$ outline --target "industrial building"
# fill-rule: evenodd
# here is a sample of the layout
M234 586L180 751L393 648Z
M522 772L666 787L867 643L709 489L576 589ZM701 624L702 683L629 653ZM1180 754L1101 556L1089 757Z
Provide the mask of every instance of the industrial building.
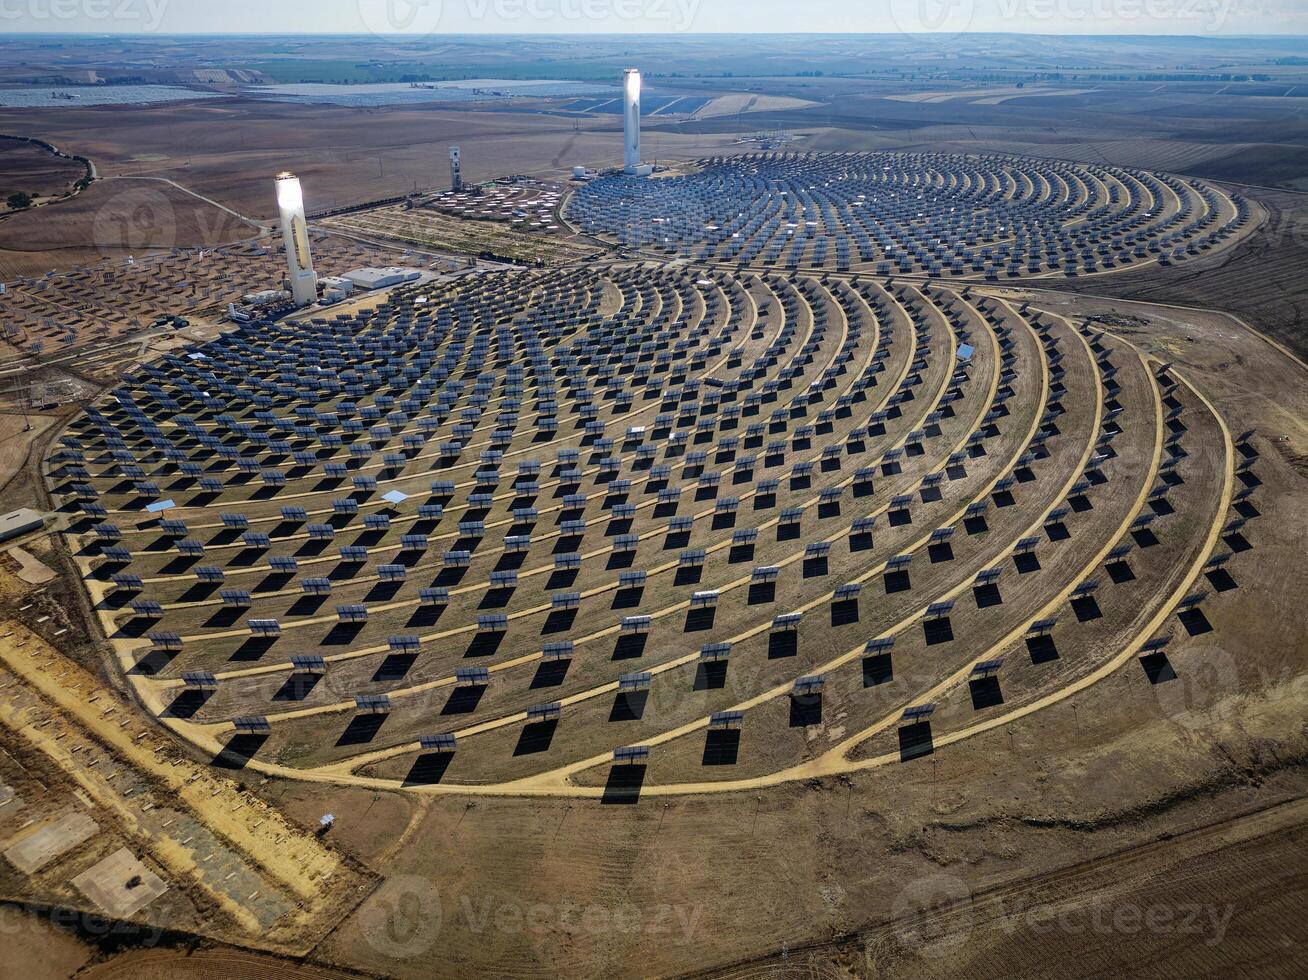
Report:
M275 289L267 289L247 293L242 296L241 302L248 306L262 306L284 301L287 297L286 291Z
M331 276L333 277L323 277L318 281L322 289L323 303L333 303L342 301L352 294L356 285L349 279L342 277Z
M371 267L353 270L344 274L343 279L351 283L358 289L369 290L385 288L420 279L423 274L420 270L402 267L389 267L379 268Z
M0 541L5 541L42 528L45 521L44 517L35 511L27 508L23 508L0 516Z

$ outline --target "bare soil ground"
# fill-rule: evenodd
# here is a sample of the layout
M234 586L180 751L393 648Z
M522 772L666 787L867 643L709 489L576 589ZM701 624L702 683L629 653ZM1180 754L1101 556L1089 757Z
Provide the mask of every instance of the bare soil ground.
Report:
M94 952L91 946L69 932L54 925L42 917L9 906L0 911L5 922L6 952L6 969L14 975L47 980L63 980L74 975L92 959Z
M155 249L196 246L211 247L249 238L257 234L259 229L168 184L151 181L106 181L98 181L74 199L44 208L33 209L0 222L0 247L13 251L43 251L91 242L108 257L125 251L141 253Z
M1174 975L1215 978L1246 970L1270 977L1291 977L1296 969L1285 961L1301 954L1308 942L1302 918L1295 913L1305 899L1300 855L1306 833L1303 800L1295 800L1173 837L1165 844L1145 845L1008 887L969 895L946 876L925 879L908 899L897 922L845 940L796 948L780 955L707 974L716 977L820 975L834 978L885 976L920 978L956 976L960 972L1028 978L1047 976L1051 957L1075 955L1078 975Z
M60 427L60 420L57 416L31 415L25 420L22 414L2 414L0 418L0 506L5 512L22 507L31 507L38 510L43 509L44 496L39 484L39 476L36 471L42 446L54 429Z
M50 198L57 198L71 191L74 184L84 176L85 170L80 164L58 157L42 147L22 140L0 139L0 213L8 209L7 198L15 193L26 193L41 203Z
M362 974L298 963L242 950L218 948L192 951L152 950L125 953L89 967L78 974L78 980L169 980L176 978L192 978L196 980L328 980L347 980ZM50 978L60 975L51 972Z

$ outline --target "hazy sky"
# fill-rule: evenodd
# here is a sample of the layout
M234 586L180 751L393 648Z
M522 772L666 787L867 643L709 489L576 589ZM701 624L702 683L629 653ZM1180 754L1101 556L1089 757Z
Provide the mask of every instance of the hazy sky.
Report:
M983 31L1081 34L1308 35L1308 0L0 0L0 32L177 33L405 33L423 35L450 33L805 32L866 33Z

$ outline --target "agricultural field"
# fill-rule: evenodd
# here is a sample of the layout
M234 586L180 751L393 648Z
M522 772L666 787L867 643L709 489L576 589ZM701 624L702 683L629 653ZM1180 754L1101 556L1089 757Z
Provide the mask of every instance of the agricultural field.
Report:
M16 195L24 195L33 204L41 205L52 199L60 199L72 192L75 184L85 176L85 169L76 162L56 155L40 145L16 139L0 139L0 208L0 214L17 210L10 199Z

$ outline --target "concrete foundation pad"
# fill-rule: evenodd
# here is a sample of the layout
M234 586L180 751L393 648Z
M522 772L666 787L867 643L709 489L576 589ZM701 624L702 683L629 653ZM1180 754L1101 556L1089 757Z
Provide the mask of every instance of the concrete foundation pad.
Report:
M73 812L66 814L40 827L9 846L4 852L4 857L16 868L29 876L86 841L99 830L98 826L87 814Z
M167 891L167 884L124 847L73 879L74 886L101 910L114 918L128 919Z

